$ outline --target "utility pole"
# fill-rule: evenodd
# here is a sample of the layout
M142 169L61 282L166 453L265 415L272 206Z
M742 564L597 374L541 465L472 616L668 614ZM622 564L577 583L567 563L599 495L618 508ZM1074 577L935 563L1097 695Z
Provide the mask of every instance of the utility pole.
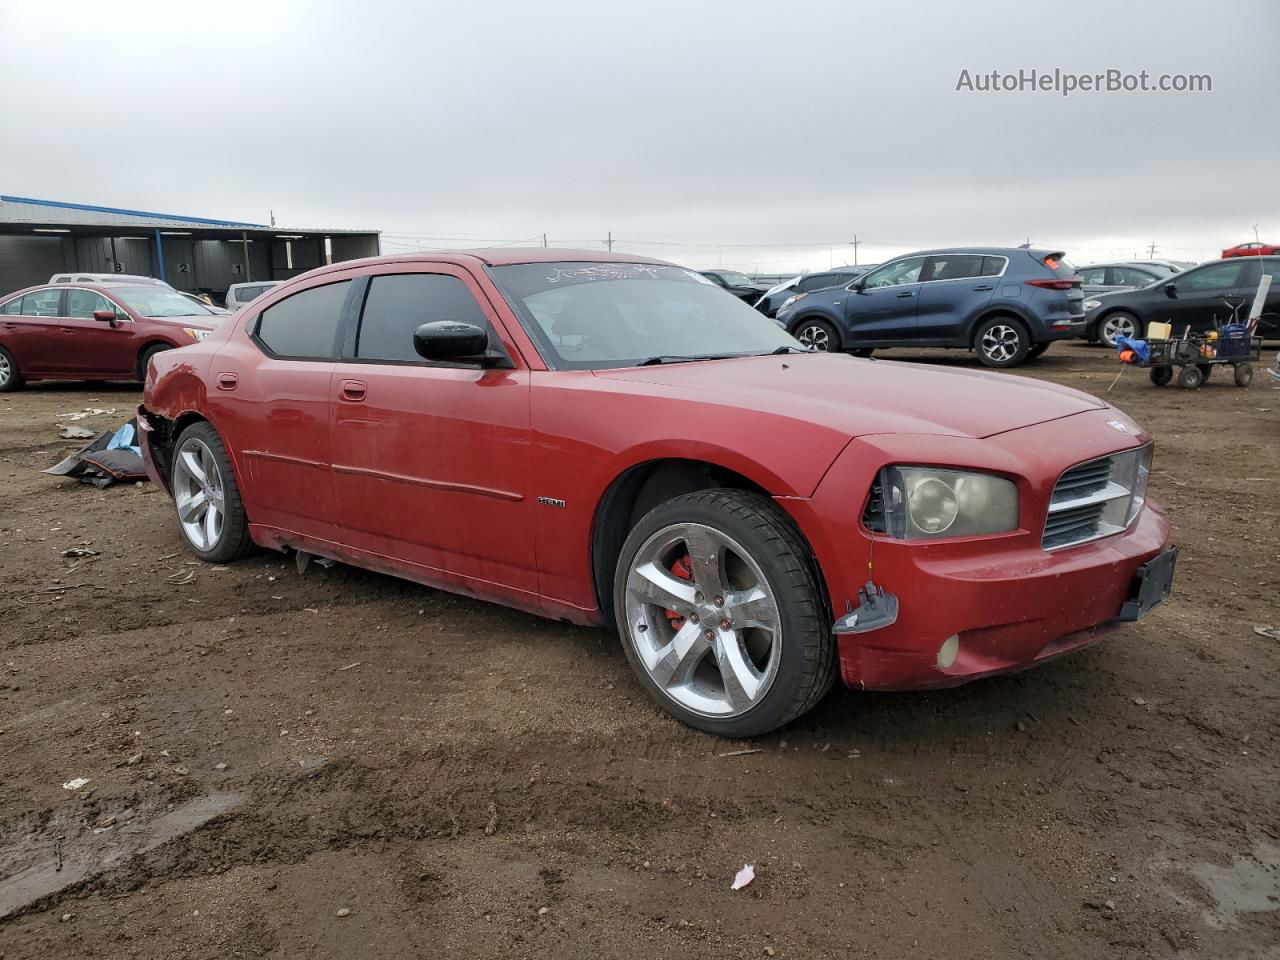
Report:
M544 232L542 235L542 246L544 249L548 247L547 238L547 234Z
M1156 254L1157 248L1157 243L1153 240L1149 246L1149 255L1148 259L1154 259Z
M856 232L854 238L851 242L851 246L853 247L854 266L858 266L858 248L861 242L859 241Z
M274 210L269 210L270 218L270 226L274 228L276 225L276 219L274 215Z
M612 252L613 243L612 234L610 230L607 235L606 244L608 252Z

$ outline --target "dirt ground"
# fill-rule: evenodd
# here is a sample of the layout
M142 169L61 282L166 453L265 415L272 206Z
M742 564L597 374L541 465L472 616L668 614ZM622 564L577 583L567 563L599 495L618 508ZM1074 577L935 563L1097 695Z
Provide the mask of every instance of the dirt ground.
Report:
M56 415L92 406L116 411L79 421L95 430L123 421L139 397L133 386L39 384L0 398L0 913L46 882L51 893L0 920L0 958L747 957L1109 957L1280 957L1280 640L1254 632L1257 625L1279 626L1280 393L1262 373L1248 391L1219 375L1198 393L1156 388L1130 369L1106 396L1158 437L1152 495L1167 509L1182 556L1171 603L1091 649L1027 673L928 694L867 695L840 689L790 729L750 742L726 742L679 727L644 697L611 633L559 624L342 566L298 574L291 559L266 553L225 568L195 563L182 549L168 499L148 484L100 490L38 473L78 445L58 438ZM1109 352L1063 344L1020 371L1104 395L1117 370ZM970 365L965 355L899 353L895 358ZM743 863L755 864L755 883L731 893L730 882ZM101 552L83 560L62 557L78 544Z

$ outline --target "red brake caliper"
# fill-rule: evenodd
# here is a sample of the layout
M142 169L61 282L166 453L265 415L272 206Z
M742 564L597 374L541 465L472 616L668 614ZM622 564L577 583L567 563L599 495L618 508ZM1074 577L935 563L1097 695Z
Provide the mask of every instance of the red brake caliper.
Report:
M693 581L692 569L689 557L686 551L671 565L671 571L674 576L685 581ZM667 608L664 613L670 624L673 632L682 628L685 622L685 617L673 609Z

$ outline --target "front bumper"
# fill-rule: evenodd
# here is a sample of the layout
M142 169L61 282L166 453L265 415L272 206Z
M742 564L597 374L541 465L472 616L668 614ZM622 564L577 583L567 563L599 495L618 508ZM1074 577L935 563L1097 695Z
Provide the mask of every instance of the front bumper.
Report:
M1114 630L1132 592L1137 569L1162 552L1168 526L1160 512L1149 505L1126 533L1052 554L1002 555L997 567L989 557L934 561L921 554L912 555L902 573L914 581L911 598L901 596L898 620L881 630L838 637L842 677L851 686L879 690L929 689L953 686L990 675L1021 670L1091 644Z
M852 441L810 498L780 499L812 544L837 623L850 626L849 615L863 608L868 581L896 601L895 618L887 624L863 631L836 632L842 679L850 686L878 690L906 690L948 687L993 674L1021 670L1088 645L1113 630L1133 593L1136 570L1161 553L1169 530L1164 514L1149 498L1133 524L1121 533L1052 552L1041 548L1045 511L1055 482L1065 467L1125 448L1107 422L1119 414L1104 408L981 439L918 435L870 436ZM861 523L861 508L879 467L892 463L939 463L959 469L981 469L1007 475L1019 484L1020 529L994 536L907 542L869 533ZM1146 434L1128 433L1135 448L1151 440Z

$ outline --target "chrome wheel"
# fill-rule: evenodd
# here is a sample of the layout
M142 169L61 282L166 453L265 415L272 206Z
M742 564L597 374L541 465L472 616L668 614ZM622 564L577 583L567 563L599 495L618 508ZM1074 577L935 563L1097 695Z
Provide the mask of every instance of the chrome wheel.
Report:
M8 385L13 373L13 367L8 357L2 352L0 352L0 389Z
M768 692L776 676L781 653L781 619L775 597L759 565L739 544L717 529L693 522L667 526L648 538L635 555L625 586L626 632L644 670L665 695L684 708L704 716L724 718L737 717L754 707Z
M1118 337L1134 338L1137 334L1136 326L1131 318L1123 314L1108 316L1102 323L1100 336L1104 344L1109 347L1116 347Z
M173 492L178 515L184 535L197 550L212 551L221 538L225 521L225 487L219 467L212 451L202 440L192 437L183 441L177 452L173 474Z
M981 336L980 347L984 355L991 360L998 363L1008 362L1017 354L1020 344L1020 333L1014 328L1006 324L992 324Z
M813 323L804 325L797 331L796 338L805 346L812 351L827 352L831 350L830 336L826 328L820 324Z

